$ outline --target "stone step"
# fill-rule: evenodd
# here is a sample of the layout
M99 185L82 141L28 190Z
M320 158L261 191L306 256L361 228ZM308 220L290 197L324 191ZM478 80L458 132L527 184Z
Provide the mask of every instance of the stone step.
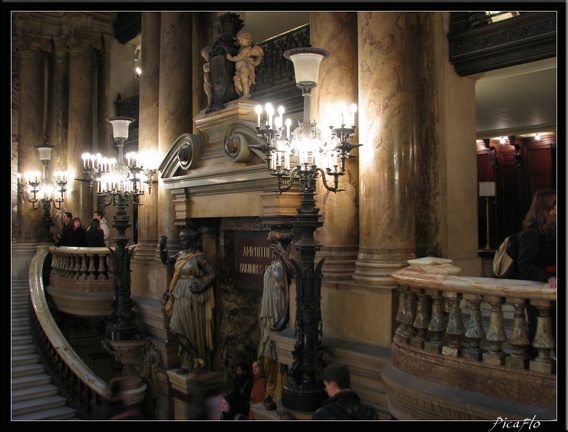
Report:
M12 346L22 345L26 345L32 343L33 343L33 338L31 334L32 333L25 335L12 336Z
M76 420L76 410L73 409L67 406L57 407L57 408L41 410L36 411L22 415L12 416L12 421L25 420Z
M12 378L12 390L14 390L43 385L51 383L51 377L44 373L35 373Z
M14 403L12 403L12 416L19 416L32 413L39 411L43 411L66 406L66 400L64 397L57 395L53 395L51 396L41 397Z
M12 336L17 336L30 334L31 332L29 325L27 326L23 326L13 327L12 330Z
M24 354L18 355L12 355L12 367L16 366L31 365L40 363L40 358L39 354L35 353Z
M45 368L42 364L38 363L34 364L29 364L18 366L12 367L12 378L43 373Z
M12 357L27 354L36 353L36 348L35 344L31 343L24 343L14 344L13 342L12 347Z
M57 387L51 384L44 384L39 386L32 386L14 390L12 390L12 403L18 402L50 396L57 395L58 391Z

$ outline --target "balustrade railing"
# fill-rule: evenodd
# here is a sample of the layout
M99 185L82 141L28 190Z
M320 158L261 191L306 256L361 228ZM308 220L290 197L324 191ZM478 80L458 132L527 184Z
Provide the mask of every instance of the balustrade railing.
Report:
M392 274L400 294L396 320L399 324L395 331L392 348L392 364L403 371L434 381L443 381L445 385L553 410L556 403L556 372L555 343L551 313L556 307L556 290L545 283L531 281L459 276L459 268L451 265L451 260L432 258L409 260L409 266ZM530 341L527 327L526 308L533 305L538 312L535 335Z

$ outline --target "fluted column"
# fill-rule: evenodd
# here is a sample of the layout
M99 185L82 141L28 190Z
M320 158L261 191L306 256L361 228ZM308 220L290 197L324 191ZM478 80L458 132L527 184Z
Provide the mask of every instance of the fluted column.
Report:
M329 50L330 56L320 65L319 82L312 96L312 111L318 111L310 114L310 118L316 120L320 129L328 128L329 124L326 121L326 109L328 105L343 102L348 106L353 103L358 103L357 86L357 13L351 12L332 13L328 12L311 12L310 17L310 41L312 46ZM341 192L334 193L327 190L318 182L316 200L324 226L315 232L315 238L323 246L318 256L327 258L323 267L324 280L351 280L357 258L359 229L358 224L358 201L357 190L359 174L357 157L346 161L346 172L340 181ZM357 134L351 142L357 143Z
M192 132L193 117L192 106L192 85L193 81L192 70L192 29L191 25L192 13L184 12L162 12L161 16L160 37L160 60L159 125L158 129L160 154L165 155L172 144L183 133ZM159 187L158 206L159 210L158 219L158 235L167 235L171 241L177 241L175 223L184 225L185 221L176 221L173 198L171 192Z
M75 29L73 34L69 36L68 42L69 54L69 95L68 118L67 155L67 168L71 174L71 178L82 177L82 163L81 154L85 152L92 152L93 144L93 111L95 100L93 93L93 88L96 79L94 75L95 49L100 49L102 45L102 40L86 32ZM90 220L92 213L91 196L87 185L74 183L67 194L66 207L75 216L79 216L83 220Z

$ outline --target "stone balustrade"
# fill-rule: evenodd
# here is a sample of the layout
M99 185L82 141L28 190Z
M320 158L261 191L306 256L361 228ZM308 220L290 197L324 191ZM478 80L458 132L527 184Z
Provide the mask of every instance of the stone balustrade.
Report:
M59 310L76 316L94 318L102 318L110 316L112 312L112 305L114 298L114 268L112 256L115 247L59 247L53 246L49 248L51 256L51 271L46 292L50 295L54 305ZM130 249L136 246L131 244Z
M396 317L398 323L392 345L391 369L383 372L383 379L391 383L390 402L392 410L407 413L416 410L411 406L424 404L412 398L390 380L399 372L451 388L484 395L489 405L476 411L453 416L445 413L444 418L493 418L498 413L496 400L507 400L513 403L509 411L498 411L513 414L521 406L546 418L554 415L556 403L556 363L554 353L555 344L551 312L556 306L556 289L548 287L547 283L519 280L459 276L459 268L451 265L451 260L435 258L423 258L407 261L410 265L392 274L400 293L398 311ZM536 333L532 341L528 339L525 309L529 303L538 310ZM531 344L538 354L529 355Z

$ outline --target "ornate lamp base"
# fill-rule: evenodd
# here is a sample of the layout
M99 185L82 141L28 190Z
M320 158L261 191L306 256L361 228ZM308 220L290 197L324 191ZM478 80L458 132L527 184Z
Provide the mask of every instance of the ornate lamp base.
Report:
M315 382L299 383L290 378L289 378L283 386L282 397L282 406L290 410L299 411L314 411L321 406L321 402L328 397L322 384Z

